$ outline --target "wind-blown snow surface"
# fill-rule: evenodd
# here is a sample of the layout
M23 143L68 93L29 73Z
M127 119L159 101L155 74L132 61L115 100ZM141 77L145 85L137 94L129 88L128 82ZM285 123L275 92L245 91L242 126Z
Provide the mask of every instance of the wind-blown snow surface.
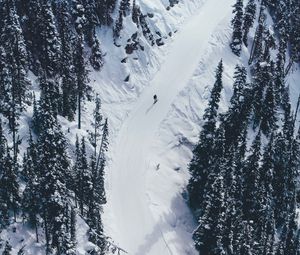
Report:
M169 51L159 70L146 88L140 95L118 133L118 138L114 141L110 164L107 170L109 175L108 202L107 211L110 215L109 220L111 235L118 244L130 254L140 255L145 254L161 255L166 254L196 254L191 236L195 225L181 195L183 185L187 180L186 165L187 161L180 165L176 165L177 159L171 156L167 161L164 152L160 155L154 152L172 149L164 146L158 146L160 138L158 131L161 123L166 117L179 93L186 87L188 83L209 45L210 40L216 29L231 13L233 0L209 0L182 26L169 47ZM152 97L156 93L159 101L154 105Z

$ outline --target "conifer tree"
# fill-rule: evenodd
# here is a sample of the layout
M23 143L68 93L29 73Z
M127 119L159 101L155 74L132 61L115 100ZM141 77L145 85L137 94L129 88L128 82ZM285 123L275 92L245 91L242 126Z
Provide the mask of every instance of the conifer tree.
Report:
M255 20L256 10L256 5L255 0L249 0L245 8L245 11L243 19L243 42L247 48L248 45L248 36L250 29L253 25Z
M84 99L85 99L89 92L88 79L88 71L87 71L84 57L84 53L83 36L82 32L79 32L76 38L76 43L75 62L76 81L77 97L77 101L78 123L78 129L81 129L81 120L82 104Z
M22 204L22 208L30 224L35 230L36 234L36 241L39 242L38 223L38 214L40 211L40 205L39 200L40 202L39 185L40 185L38 175L38 158L36 145L33 141L32 134L31 136L31 132L29 138L28 144L29 142L29 146L27 149L27 154L25 154L23 165L23 169L22 173L27 183L25 189L23 193Z
M83 0L84 10L86 21L84 28L85 39L88 45L88 46L92 47L94 43L95 33L95 29L97 24L99 24L98 17L96 11L96 2L93 0Z
M0 112L6 116L8 116L8 104L7 106L8 99L8 95L11 82L11 76L10 71L8 66L8 62L7 55L5 51L3 46L0 46L0 92L1 90L0 97Z
M8 99L6 103L10 104L12 100L15 105L16 110L22 110L24 107L24 102L26 98L26 91L30 83L26 76L28 67L28 57L25 42L22 31L21 26L19 22L19 16L17 15L13 1L5 1L6 9L4 19L4 29L3 33L1 37L2 44L6 52L6 53L3 57L6 55L7 66L10 70L11 78L11 87L7 87L6 93L13 94Z
M223 68L223 64L221 60L216 71L216 80L213 88L211 94L211 96L208 107L206 108L205 113L203 118L204 122L203 128L200 134L200 139L199 143L195 148L193 152L194 155L189 167L189 170L191 174L191 178L188 185L189 195L189 202L191 206L194 210L201 208L201 204L204 200L203 194L205 185L207 181L209 169L211 165L213 154L213 142L215 135L216 124L217 120L219 103L220 99L221 91L223 87L222 80Z
M65 207L67 200L66 181L66 173L69 173L69 160L66 151L66 143L57 120L53 104L49 93L45 93L41 99L40 104L40 110L42 126L42 131L39 135L37 145L37 149L39 157L38 162L38 166L40 170L40 191L39 191L41 198L41 214L44 221L45 237L46 241L47 253L51 253L51 249L55 249L59 254L62 246L63 227L65 219L64 214Z
M276 118L276 101L274 87L274 82L272 78L270 77L271 79L268 81L265 96L264 102L263 103L264 107L262 107L262 113L261 124L260 126L262 131L265 135L269 135L271 131L275 128ZM274 67L273 62L271 62L270 69L269 73L274 73Z
M47 76L51 77L55 77L58 73L61 67L60 63L61 53L61 43L57 29L51 5L50 1L43 0L41 6L41 11L40 15L41 19L40 30L40 36L41 40L40 49L40 58L41 66L46 73Z
M230 45L231 48L234 54L235 54L238 56L240 56L242 43L243 35L242 27L243 21L243 1L241 0L237 0L234 6L232 7L234 7L233 14L234 12L234 17L232 20L233 31L232 38Z
M270 71L270 65L266 64L256 63L255 67L255 71L253 89L253 99L252 97L253 103L252 101L253 107L253 128L256 129L259 125L261 121L263 115L264 101L264 96L266 84L273 82L272 79L272 74ZM270 87L269 91L273 93L273 87Z
M60 3L59 9L58 22L59 25L58 30L60 35L61 43L61 64L62 62L61 71L61 79L62 101L62 105L61 114L66 117L70 120L74 120L74 116L76 111L77 102L76 100L77 90L75 84L76 84L74 62L74 38L75 36L72 30L72 24L71 15L69 12L68 2L64 1Z
M100 23L101 27L103 25L110 26L113 22L113 20L111 16L115 9L116 4L116 0L104 0L106 1L100 0L95 0L96 4L96 10Z
M260 131L256 136L255 141L254 139L250 152L250 154L245 162L245 166L243 172L244 178L244 182L243 187L244 185L243 204L243 213L246 219L250 221L255 219L256 217L257 200L256 199L255 192L258 187L258 181L260 177L259 170L259 162L261 158L261 136Z
M92 43L91 50L91 52L90 59L89 59L92 66L95 70L100 71L104 64L103 61L103 55L100 47L100 43L94 32Z
M93 119L92 126L94 129L94 130L90 132L90 136L89 139L91 144L94 148L95 154L94 152L96 158L97 155L97 149L98 141L101 136L101 127L103 126L102 119L103 121L103 117L101 113L101 100L99 96L100 95L96 95L95 104L95 108L93 112Z
M13 210L14 220L15 222L17 218L17 213L19 206L20 199L19 190L19 184L17 180L16 165L13 158L12 158L10 153L10 149L7 147L6 149L7 151L4 157L3 164L3 171L1 176L0 177L0 199L4 204L1 206L7 208L7 210Z
M284 71L285 65L285 49L283 44L281 40L279 43L279 49L277 54L275 70L274 87L274 88L276 103L277 106L280 106L283 99L281 98L283 98L285 83L285 69Z
M233 90L233 94L230 100L230 106L228 112L224 115L224 119L226 142L226 147L228 150L231 146L235 147L238 143L240 134L242 134L245 129L247 129L248 124L252 107L252 96L249 90L250 90L249 86L246 82L247 76L247 72L245 67L237 65L235 69L234 78Z
M248 255L252 255L253 253L253 248L254 244L253 233L254 232L252 224L254 223L251 221L244 221L242 224L242 232L240 241L241 241L240 245L238 250L239 254Z
M200 254L225 254L224 245L224 237L226 217L225 213L226 209L225 196L225 185L224 181L225 169L224 165L225 161L224 152L225 154L224 134L224 130L218 130L217 153L218 157L216 157L217 161L215 163L209 176L209 178L212 183L211 185L207 185L206 198L205 208L203 214L199 220L199 225L194 234L194 238L196 247Z
M6 191L0 186L0 230L7 226L9 223L9 210L5 195ZM2 126L2 121L0 117L0 175L2 176L5 170L4 167L5 160L6 154L6 144L7 142L5 137L4 136Z
M85 145L85 141L84 136L81 141L80 156L79 161L80 159L80 163L77 176L78 186L78 193L80 208L81 214L84 215L84 206L87 202L90 197L92 186L90 169L88 167L86 152Z
M121 31L123 28L123 16L121 10L119 12L118 18L115 23L113 30L113 34L115 43L116 45L116 41L120 36Z
M252 47L249 62L249 64L252 64L253 60L257 60L260 61L262 60L263 52L263 37L265 29L265 20L264 7L261 7L261 13L259 18L258 25L256 30Z
M1 37L1 43L3 46L6 53L2 52L2 59L8 63L2 65L4 69L0 79L3 83L0 87L3 87L3 98L2 103L3 109L2 111L9 121L9 126L13 136L13 148L14 158L16 158L18 150L17 148L18 144L17 132L18 130L18 121L20 113L24 108L24 102L26 98L26 91L29 85L29 82L26 76L27 72L27 53L24 39L21 27L19 21L19 17L16 12L14 2L12 1L4 1L5 10L3 35Z

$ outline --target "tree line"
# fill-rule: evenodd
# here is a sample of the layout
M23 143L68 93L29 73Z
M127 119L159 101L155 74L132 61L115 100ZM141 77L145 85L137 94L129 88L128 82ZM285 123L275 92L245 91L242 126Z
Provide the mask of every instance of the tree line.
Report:
M250 75L245 66L237 65L234 73L233 92L228 109L225 113L219 113L219 103L223 86L222 77L224 69L222 61L218 65L214 84L208 104L203 117L204 123L189 166L191 177L188 186L189 204L198 222L198 226L193 235L196 248L200 254L223 255L229 254L286 255L300 255L300 229L298 225L299 191L300 130L297 126L297 117L298 105L295 113L292 109L289 93L289 88L285 81L289 64L288 57L295 63L299 62L299 38L300 34L296 32L299 28L300 14L299 16L300 5L298 1L259 1L249 0L244 9L242 0L237 0L233 10L234 17L232 21L233 31L230 46L234 54L241 56L243 46L248 47L251 52L249 61ZM268 10L275 23L274 33L267 27L266 20ZM257 23L253 45L249 45L248 38L250 30Z
M104 254L112 244L104 234L101 217L103 205L106 201L104 186L105 153L108 147L108 120L102 116L101 101L98 95L95 96L89 84L89 70L100 71L104 64L104 60L100 42L96 32L98 26L112 26L113 21L112 16L117 1L92 1L78 0L74 1L22 0L2 0L0 4L0 168L0 232L11 224L20 220L36 232L36 242L45 243L46 254L76 254L76 219L81 216L89 226L89 239L96 247L90 250L90 254ZM77 116L77 125L80 130L83 105L85 100L95 100L95 105L89 137L77 137L74 153L72 152L59 123L58 116L62 116L73 122ZM28 146L24 155L20 155L20 147L22 140L19 136L20 119L30 106L34 111L29 123ZM0 250L9 255L12 249L10 242L0 240ZM30 72L34 74L39 88L38 97L34 94L32 80L28 78ZM88 156L86 148L88 142L95 151ZM26 247L22 247L18 254L24 254Z

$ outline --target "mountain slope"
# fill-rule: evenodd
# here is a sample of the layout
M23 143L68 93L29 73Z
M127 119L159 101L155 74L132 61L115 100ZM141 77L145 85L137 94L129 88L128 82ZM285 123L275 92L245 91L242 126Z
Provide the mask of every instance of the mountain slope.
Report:
M173 239L177 240L180 230L170 224L165 224L169 215L164 217L159 210L151 211L151 201L148 196L147 184L147 171L155 171L154 160L148 157L152 146L156 141L156 133L160 124L168 113L171 105L180 91L186 86L207 46L209 39L216 27L231 11L232 0L222 1L222 8L215 9L216 4L220 5L219 0L206 1L199 11L185 24L181 27L172 44L164 62L147 89L142 93L126 121L123 124L115 144L115 148L112 156L113 160L107 171L112 175L110 180L112 189L108 200L111 212L114 216L117 232L115 239L130 254L196 254L193 250L192 246L191 233L183 232L182 237L186 239L189 245L185 242L181 244L173 243ZM156 93L159 101L153 105L152 97ZM165 201L168 205L171 201ZM160 159L156 159L158 164ZM156 171L164 171L159 169Z

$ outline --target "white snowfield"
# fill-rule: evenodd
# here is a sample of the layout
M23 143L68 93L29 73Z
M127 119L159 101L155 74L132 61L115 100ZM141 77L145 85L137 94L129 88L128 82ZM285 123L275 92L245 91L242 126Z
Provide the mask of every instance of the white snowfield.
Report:
M169 112L176 97L185 87L192 76L208 44L210 38L216 28L232 10L233 0L207 0L201 7L199 11L183 24L179 31L175 36L164 62L154 78L140 96L132 110L120 129L112 156L113 160L108 170L111 176L109 184L111 188L109 198L114 221L113 225L116 226L114 240L131 255L173 255L196 254L194 248L182 249L186 245L190 245L191 242L177 244L176 241L177 229L161 215L157 211L153 211L147 188L147 171L155 171L154 162L149 162L149 155L153 146L159 138L156 134L160 124ZM153 104L153 94L158 95L158 102ZM190 241L192 233L188 233ZM162 229L162 225L168 225Z

